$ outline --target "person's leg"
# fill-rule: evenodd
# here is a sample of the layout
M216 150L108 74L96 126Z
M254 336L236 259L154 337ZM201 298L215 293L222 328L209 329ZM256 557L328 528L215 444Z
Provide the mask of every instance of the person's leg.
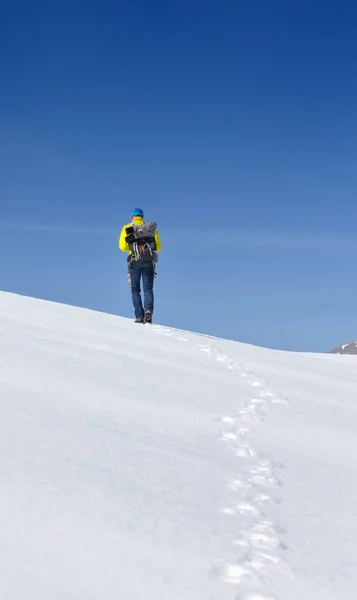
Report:
M132 299L136 318L144 318L144 312L141 299L141 290L140 286L141 274L141 270L140 266L136 261L132 261L129 268L130 272L131 285Z
M154 276L154 268L152 263L148 263L142 267L143 286L144 296L144 310L153 313L154 305L154 296L153 292Z

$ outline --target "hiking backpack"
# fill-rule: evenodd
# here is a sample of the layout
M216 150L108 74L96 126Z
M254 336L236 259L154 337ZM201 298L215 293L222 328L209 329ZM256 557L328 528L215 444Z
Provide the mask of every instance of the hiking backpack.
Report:
M157 260L155 234L157 226L156 222L150 222L139 225L133 224L125 229L127 234L126 240L129 245L130 250L132 254L132 258L140 262L156 262Z

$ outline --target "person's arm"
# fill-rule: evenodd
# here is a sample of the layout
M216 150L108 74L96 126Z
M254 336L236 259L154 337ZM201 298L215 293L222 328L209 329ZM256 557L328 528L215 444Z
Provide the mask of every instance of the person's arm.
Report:
M120 235L119 242L119 249L123 252L130 253L130 249L129 245L126 240L127 235L126 231L126 227L127 229L128 225L125 225L122 230Z
M157 230L155 230L155 235L156 251L160 251L162 247L161 241Z

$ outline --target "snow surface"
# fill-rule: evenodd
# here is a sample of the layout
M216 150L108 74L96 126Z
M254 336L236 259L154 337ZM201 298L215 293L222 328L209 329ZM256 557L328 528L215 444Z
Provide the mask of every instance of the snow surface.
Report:
M278 352L158 326L143 326L112 316L3 293L0 297L0 600L329 600L357 600L357 374L355 357Z

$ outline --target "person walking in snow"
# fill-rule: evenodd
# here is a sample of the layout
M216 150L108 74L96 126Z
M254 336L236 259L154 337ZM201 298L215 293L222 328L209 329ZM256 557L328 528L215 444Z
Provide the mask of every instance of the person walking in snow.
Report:
M153 289L155 273L155 265L158 259L157 252L161 251L161 243L155 222L145 223L143 210L137 208L132 211L131 216L131 222L123 227L119 239L119 249L128 254L128 272L129 286L131 290L136 323L152 323L152 318L154 306L154 296ZM143 283L144 303L142 303L141 292L141 279Z

